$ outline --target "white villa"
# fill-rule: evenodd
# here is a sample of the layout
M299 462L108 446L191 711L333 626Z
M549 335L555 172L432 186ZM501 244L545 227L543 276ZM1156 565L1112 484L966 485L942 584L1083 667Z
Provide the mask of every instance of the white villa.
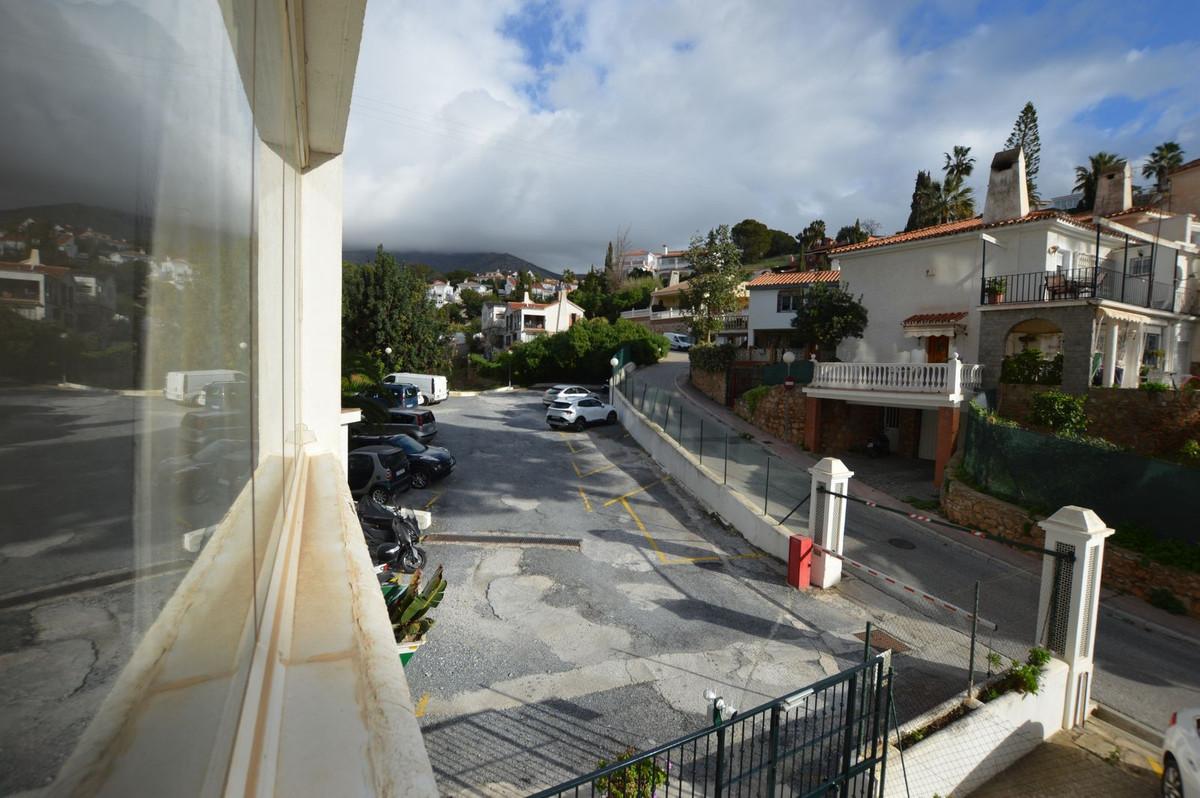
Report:
M561 291L555 301L548 303L535 303L527 291L521 302L485 303L482 310L481 330L489 351L502 351L517 343L529 342L541 335L552 334L567 330L577 321L585 317L585 310L566 298L566 291Z

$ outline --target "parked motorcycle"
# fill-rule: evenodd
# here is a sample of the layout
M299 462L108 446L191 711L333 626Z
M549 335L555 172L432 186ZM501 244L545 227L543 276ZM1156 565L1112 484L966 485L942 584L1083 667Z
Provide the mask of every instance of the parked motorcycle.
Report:
M885 434L881 433L868 440L866 445L867 453L870 457L875 458L886 456L890 454L890 440Z
M420 533L415 514L406 508L398 508L379 503L368 494L362 497L355 507L374 563L378 566L386 566L387 570L410 573L425 566L426 553L419 545Z

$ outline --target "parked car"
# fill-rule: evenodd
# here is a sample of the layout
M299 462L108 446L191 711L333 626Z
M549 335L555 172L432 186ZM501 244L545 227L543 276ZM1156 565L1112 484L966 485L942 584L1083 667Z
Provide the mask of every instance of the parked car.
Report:
M410 373L395 373L387 375L384 379L384 383L388 385L395 383L407 383L415 386L428 404L436 404L448 398L448 386L446 377L441 375Z
M392 503L395 494L408 490L412 483L409 460L403 449L390 445L370 445L351 451L348 456L347 470L348 482L352 495L357 498L367 495L380 504L387 505Z
M387 426L394 427L393 432L406 432L423 441L431 440L437 433L436 419L432 411L403 407L398 398L389 391L368 392L357 394L361 399L365 399L386 407L389 418Z
M1164 736L1162 760L1162 796L1173 798L1200 798L1200 706L1173 712Z
M250 394L248 381L221 381L208 384L199 393L197 404L212 410L228 410L239 409L248 411Z
M673 332L668 332L663 335L669 340L670 350L686 351L690 349L693 344L691 337L685 334Z
M553 402L560 401L571 401L583 398L592 394L590 390L579 385L565 384L560 384L551 387L545 391L542 401L544 406L550 406Z
M202 390L208 385L215 382L236 381L246 381L246 375L239 371L227 369L211 370L171 371L165 376L164 397L169 400L187 404L196 403Z
M392 394L402 407L410 409L415 408L424 403L422 395L415 385L407 383L400 383L396 382L390 383L385 383L385 387L388 392Z
M574 400L562 400L553 402L547 411L546 420L550 427L555 429L568 427L579 431L590 425L599 424L611 424L617 422L617 415L613 406L591 396Z
M179 432L181 441L186 451L195 452L213 442L224 439L247 441L251 439L251 428L249 407L214 410L207 409L191 411L183 417Z
M156 488L163 489L170 485L179 487L183 496L192 503L199 504L207 501L221 489L230 489L230 493L237 493L249 478L251 467L251 446L249 440L219 439L204 446L193 454L167 458L160 462L154 473Z
M396 446L404 450L409 459L413 488L423 489L434 482L446 477L454 468L456 461L447 449L435 446L428 446L406 434L396 436L390 441Z

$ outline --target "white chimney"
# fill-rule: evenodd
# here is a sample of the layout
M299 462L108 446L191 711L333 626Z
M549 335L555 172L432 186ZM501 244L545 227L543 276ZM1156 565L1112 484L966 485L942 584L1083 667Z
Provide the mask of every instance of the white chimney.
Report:
M524 293L523 302L525 304L532 304L530 293L526 290Z
M1095 191L1094 209L1093 213L1098 216L1116 213L1127 210L1132 207L1132 173L1130 165L1126 162L1120 166L1112 168L1098 176Z
M674 286L679 284L680 280L680 274L678 270L673 270L670 272L668 286Z
M663 255L668 255L670 251L668 246L667 244L663 244Z
M1030 210L1026 177L1025 156L1020 147L996 153L991 164L987 191L982 220L986 224L1020 218L1028 214Z

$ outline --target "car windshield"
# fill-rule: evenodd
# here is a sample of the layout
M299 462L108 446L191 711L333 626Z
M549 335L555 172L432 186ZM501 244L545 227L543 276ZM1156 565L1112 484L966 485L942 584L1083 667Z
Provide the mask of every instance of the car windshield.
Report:
M401 470L407 466L407 457L402 450L388 453L381 454L380 459L383 465L388 468L394 470Z
M563 409L569 408L571 405L571 403L566 401L554 401L551 406L552 408Z
M395 438L395 444L409 455L415 454L419 454L426 451L427 447L407 435L400 435Z

